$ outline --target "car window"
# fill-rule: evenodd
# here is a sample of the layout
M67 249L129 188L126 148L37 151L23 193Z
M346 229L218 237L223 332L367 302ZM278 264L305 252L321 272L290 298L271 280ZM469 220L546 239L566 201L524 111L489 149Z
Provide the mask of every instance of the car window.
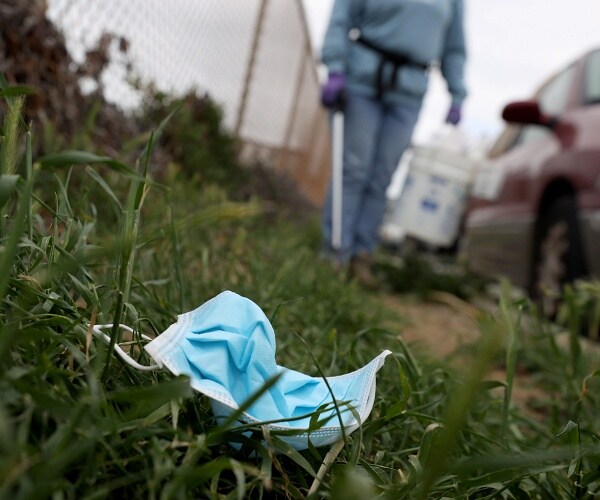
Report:
M584 103L596 103L600 102L600 51L596 51L591 54L587 60L584 79Z
M559 115L564 111L568 103L572 88L576 70L576 66L572 65L560 73L543 86L538 93L538 99L541 109L546 113L552 115Z
M497 137L488 151L486 156L489 158L495 158L503 154L515 145L522 127L512 124L507 124L501 133Z
M514 145L521 145L537 141L545 137L551 136L552 132L548 128L540 126L534 125L526 125L528 126L523 126L517 139Z
M562 114L566 108L570 98L576 71L575 65L571 65L547 82L537 93L537 97L541 110L547 114L556 116ZM532 125L528 125L522 127L514 145L521 145L537 141L553 134L547 127Z

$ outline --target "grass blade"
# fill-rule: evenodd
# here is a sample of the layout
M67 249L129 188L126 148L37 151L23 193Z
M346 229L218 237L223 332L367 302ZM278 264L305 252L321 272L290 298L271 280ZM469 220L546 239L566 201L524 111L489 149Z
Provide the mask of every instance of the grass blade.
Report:
M8 202L16 187L18 182L21 177L18 175L12 175L4 174L0 176L0 209L2 209Z
M46 168L56 168L71 167L75 165L95 165L100 164L105 165L116 171L139 181L145 181L144 177L138 174L127 165L112 158L107 156L100 156L90 152L75 150L68 150L62 152L49 154L42 157L37 160L41 167Z
M12 221L7 240L0 254L0 297L4 297L10 279L13 273L12 272L14 261L19 243L23 235L27 217L27 213L31 196L32 188L34 179L32 178L25 183L21 195L17 211Z
M508 344L506 352L506 384L504 396L503 411L503 434L506 435L508 423L509 412L517 363L517 356L520 345L521 323L522 305L516 305L517 313L517 318L513 320L513 310L509 306L510 288L508 282L502 283L502 295L500 301L500 309L502 314L503 324L508 337Z

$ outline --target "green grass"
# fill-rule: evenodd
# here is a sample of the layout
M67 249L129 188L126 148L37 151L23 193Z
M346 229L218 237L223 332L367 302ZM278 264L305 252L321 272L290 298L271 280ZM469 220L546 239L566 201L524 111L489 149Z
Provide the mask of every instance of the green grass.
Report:
M415 355L401 339L403 320L384 307L380 298L340 279L320 258L317 220L292 223L281 219L261 200L237 201L219 185L193 182L174 171L162 185L152 181L152 146L166 126L158 124L151 140L133 164L77 151L31 159L30 139L6 140L3 128L0 204L5 220L0 246L0 498L304 498L328 449L290 450L275 436L264 436L258 426L249 435L217 426L206 398L192 392L186 379L162 371L141 373L120 362L106 345L93 338L87 323L125 323L148 335L159 335L184 311L191 310L226 288L253 299L272 320L277 336L277 363L306 373L334 375L354 370L388 347L394 354L379 373L374 411L360 432L353 433L316 495L333 498L593 498L600 488L600 449L598 445L598 363L578 337L582 311L596 310L600 293L594 284L574 291L561 320L569 342L562 347L556 325L522 319L533 317L526 302L513 302L505 292L498 313L481 315L481 340L460 371ZM525 413L512 399L513 386L524 370L542 386L546 396L538 402L538 414ZM18 122L19 109L12 96L6 101L6 123ZM506 379L487 381L488 370L499 365L506 367ZM150 362L134 344L133 353L142 363ZM115 343L123 332L111 331ZM242 443L237 452L229 443Z

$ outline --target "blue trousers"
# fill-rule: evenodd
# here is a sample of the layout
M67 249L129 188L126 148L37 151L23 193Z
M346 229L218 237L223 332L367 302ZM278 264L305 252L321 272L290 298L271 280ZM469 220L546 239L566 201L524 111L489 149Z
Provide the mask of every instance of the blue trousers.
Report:
M342 206L342 248L334 252L331 246L332 228L332 187L330 183L323 211L322 223L325 251L336 260L345 262L355 255L363 253L372 253L379 243L378 232L386 207L386 191L395 170L403 153L409 144L420 110L419 105L388 104L374 98L353 94L347 94L344 115L343 187Z

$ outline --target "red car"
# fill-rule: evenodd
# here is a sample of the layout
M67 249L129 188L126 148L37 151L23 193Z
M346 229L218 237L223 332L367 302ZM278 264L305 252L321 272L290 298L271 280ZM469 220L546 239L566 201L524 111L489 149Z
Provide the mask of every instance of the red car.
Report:
M482 274L507 277L543 303L547 313L553 314L558 293L564 284L584 276L600 276L600 48L587 53L546 81L531 100L510 103L504 108L502 116L508 125L499 137L478 172L466 216L462 249L469 266Z

